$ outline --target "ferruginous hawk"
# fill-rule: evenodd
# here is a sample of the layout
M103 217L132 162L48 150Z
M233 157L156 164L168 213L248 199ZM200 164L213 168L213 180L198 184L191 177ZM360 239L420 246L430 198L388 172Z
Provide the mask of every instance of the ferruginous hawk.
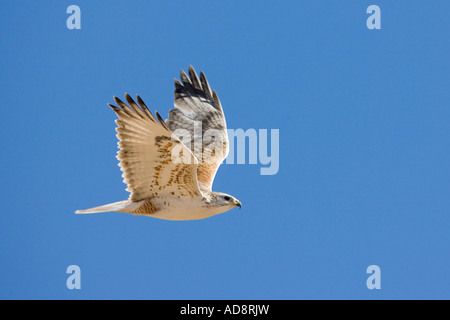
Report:
M188 76L182 69L180 77L182 82L175 79L174 108L170 110L168 119L164 121L158 113L152 114L139 96L137 96L137 103L126 93L125 97L128 105L114 96L117 106L109 105L115 112L119 118L116 122L119 151L117 156L124 180L130 193L130 199L75 212L79 214L116 211L170 220L192 220L206 218L229 210L237 206L241 207L240 201L230 195L212 191L213 180L219 167L229 152L229 144L224 113L216 92L211 89L203 71L199 78L191 65Z

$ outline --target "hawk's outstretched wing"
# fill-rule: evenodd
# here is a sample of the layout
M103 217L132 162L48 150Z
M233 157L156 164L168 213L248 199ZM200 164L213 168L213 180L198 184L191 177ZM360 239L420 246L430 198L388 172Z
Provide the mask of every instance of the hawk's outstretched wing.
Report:
M200 79L191 65L189 68L189 76L182 70L180 76L181 82L175 79L174 105L176 109L171 109L166 123L169 127L193 153L198 160L197 177L200 187L210 191L211 189L215 175L220 165L227 156L229 151L229 145L225 118L220 101L215 91L211 89L207 80L203 72L200 72ZM185 136L189 137L190 141L186 141Z
M201 195L197 179L197 160L190 150L176 137L171 132L158 113L156 113L158 120L152 114L138 95L137 97L138 105L127 93L125 96L129 106L114 96L117 106L108 105L115 111L119 118L116 122L118 126L116 129L119 140L118 144L120 149L117 156L120 161L119 165L123 173L124 182L128 185L127 191L131 193L130 200L138 201L156 196L166 195L183 197ZM183 160L178 157L181 153Z

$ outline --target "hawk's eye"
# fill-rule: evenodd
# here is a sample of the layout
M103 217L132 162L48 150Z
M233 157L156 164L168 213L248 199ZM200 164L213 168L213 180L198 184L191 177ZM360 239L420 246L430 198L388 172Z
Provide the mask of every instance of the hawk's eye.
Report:
M229 201L231 198L228 196L224 196L224 200Z

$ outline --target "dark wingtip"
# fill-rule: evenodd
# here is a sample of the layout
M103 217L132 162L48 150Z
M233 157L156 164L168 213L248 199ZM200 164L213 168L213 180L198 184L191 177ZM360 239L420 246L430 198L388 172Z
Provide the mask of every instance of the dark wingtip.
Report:
M190 80L188 76L184 70L181 70L180 73L180 78L182 81L182 82L186 84L186 83L190 83Z
M125 98L130 105L135 104L135 103L131 96L127 93L125 93Z
M200 90L202 90L202 86L200 81L195 70L191 64L189 67L189 75L192 83L195 89Z
M113 105L108 103L108 106L113 109L113 111L117 112L116 113L121 111L121 109Z
M164 121L160 115L156 110L155 113L155 114L157 118L160 122L164 122Z
M113 96L113 97L115 101L118 105L124 104L124 102L122 100L115 96Z
M144 102L139 95L136 95L136 98L140 107L143 109L147 109L148 111L148 108Z
M157 118L160 123L165 129L170 130L163 119L157 111L155 111L156 118Z

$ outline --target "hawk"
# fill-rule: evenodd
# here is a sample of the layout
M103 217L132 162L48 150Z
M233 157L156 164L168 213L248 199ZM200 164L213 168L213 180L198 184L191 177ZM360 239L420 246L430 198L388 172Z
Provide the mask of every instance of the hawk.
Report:
M241 207L241 202L231 195L212 191L212 186L217 170L230 151L224 113L217 93L210 86L203 72L198 76L193 67L189 66L189 76L181 69L180 80L175 79L174 108L169 111L168 119L164 121L157 111L153 115L140 97L136 96L137 103L126 93L125 97L128 105L118 98L114 97L117 106L108 104L119 117L116 121L119 150L117 156L127 190L130 194L129 199L84 210L78 210L74 213L80 214L117 211L169 220L193 220L206 218L229 210L235 207Z

